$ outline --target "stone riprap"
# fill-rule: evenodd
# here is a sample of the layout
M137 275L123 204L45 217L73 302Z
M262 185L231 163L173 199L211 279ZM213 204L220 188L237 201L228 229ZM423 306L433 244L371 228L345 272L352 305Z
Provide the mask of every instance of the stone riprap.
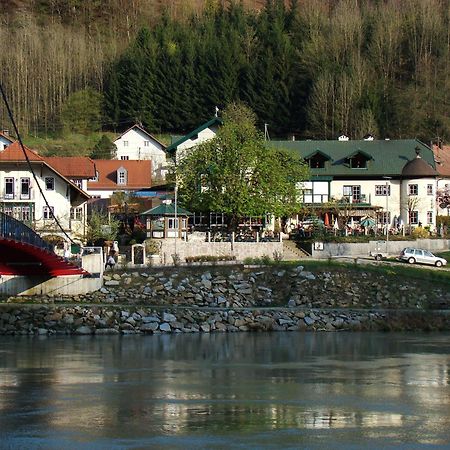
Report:
M450 293L448 289L418 280L401 280L377 273L344 269L310 272L300 266L290 269L277 269L273 267L250 268L232 267L188 268L173 268L155 272L147 271L119 272L107 274L104 279L104 286L98 291L84 295L67 297L61 296L51 296L39 297L37 301L46 303L70 302L165 306L221 307L225 308L266 307L274 306L287 307L332 308L412 309L423 308L441 309L450 308ZM16 302L35 301L34 297L13 297L6 300L12 303Z
M392 310L382 312L378 311L266 309L238 310L180 308L169 310L141 307L97 306L19 305L3 304L0 308L0 335L38 335L71 334L77 335L132 334L231 332L246 331L337 331L350 330L354 331L377 330L448 330L450 326L450 316L441 312L406 311Z
M81 334L240 331L301 330L406 329L449 329L450 294L446 288L411 279L399 281L393 277L367 271L332 268L326 271L307 272L302 266L286 269L270 267L245 268L241 266L223 267L173 268L157 271L145 270L129 272L116 272L107 274L103 288L94 293L72 297L55 296L10 298L0 305L0 334L51 334L56 333Z

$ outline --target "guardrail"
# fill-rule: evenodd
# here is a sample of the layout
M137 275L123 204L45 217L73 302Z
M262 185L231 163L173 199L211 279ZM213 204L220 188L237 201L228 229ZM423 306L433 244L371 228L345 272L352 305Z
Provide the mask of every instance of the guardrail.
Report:
M53 252L53 246L44 240L33 230L23 223L0 211L0 237L12 239L35 246L48 251Z

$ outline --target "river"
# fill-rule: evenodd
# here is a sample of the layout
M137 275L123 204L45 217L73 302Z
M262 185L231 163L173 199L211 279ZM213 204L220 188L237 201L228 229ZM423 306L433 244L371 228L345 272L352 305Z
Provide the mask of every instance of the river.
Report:
M339 449L368 448L450 448L450 334L388 333L281 333L258 333L81 337L1 337L0 342L0 449L142 449L155 448L186 449L259 448L335 448Z

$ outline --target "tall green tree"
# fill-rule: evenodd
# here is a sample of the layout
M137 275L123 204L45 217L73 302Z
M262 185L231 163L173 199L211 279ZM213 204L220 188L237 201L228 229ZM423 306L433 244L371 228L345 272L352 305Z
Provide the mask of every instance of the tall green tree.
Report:
M236 228L240 216L260 216L269 213L279 216L289 215L300 209L297 186L308 177L308 170L303 162L288 152L267 147L263 136L255 127L256 116L249 108L241 104L231 104L225 110L223 116L224 123L215 138L194 148L183 157L176 168L176 176L179 184L180 202L193 211L211 211L225 213L229 219L230 229Z

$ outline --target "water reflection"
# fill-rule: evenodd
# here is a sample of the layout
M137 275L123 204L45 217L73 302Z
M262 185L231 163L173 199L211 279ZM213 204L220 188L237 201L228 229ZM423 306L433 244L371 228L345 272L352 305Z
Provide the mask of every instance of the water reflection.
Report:
M387 444L445 446L450 440L449 334L429 335L351 333L297 333L247 334L231 334L128 337L102 337L1 339L0 344L0 438L12 448L40 446L44 448L114 448L148 448L154 446L211 448L238 443L244 447L335 446L361 445L373 442L375 448Z

